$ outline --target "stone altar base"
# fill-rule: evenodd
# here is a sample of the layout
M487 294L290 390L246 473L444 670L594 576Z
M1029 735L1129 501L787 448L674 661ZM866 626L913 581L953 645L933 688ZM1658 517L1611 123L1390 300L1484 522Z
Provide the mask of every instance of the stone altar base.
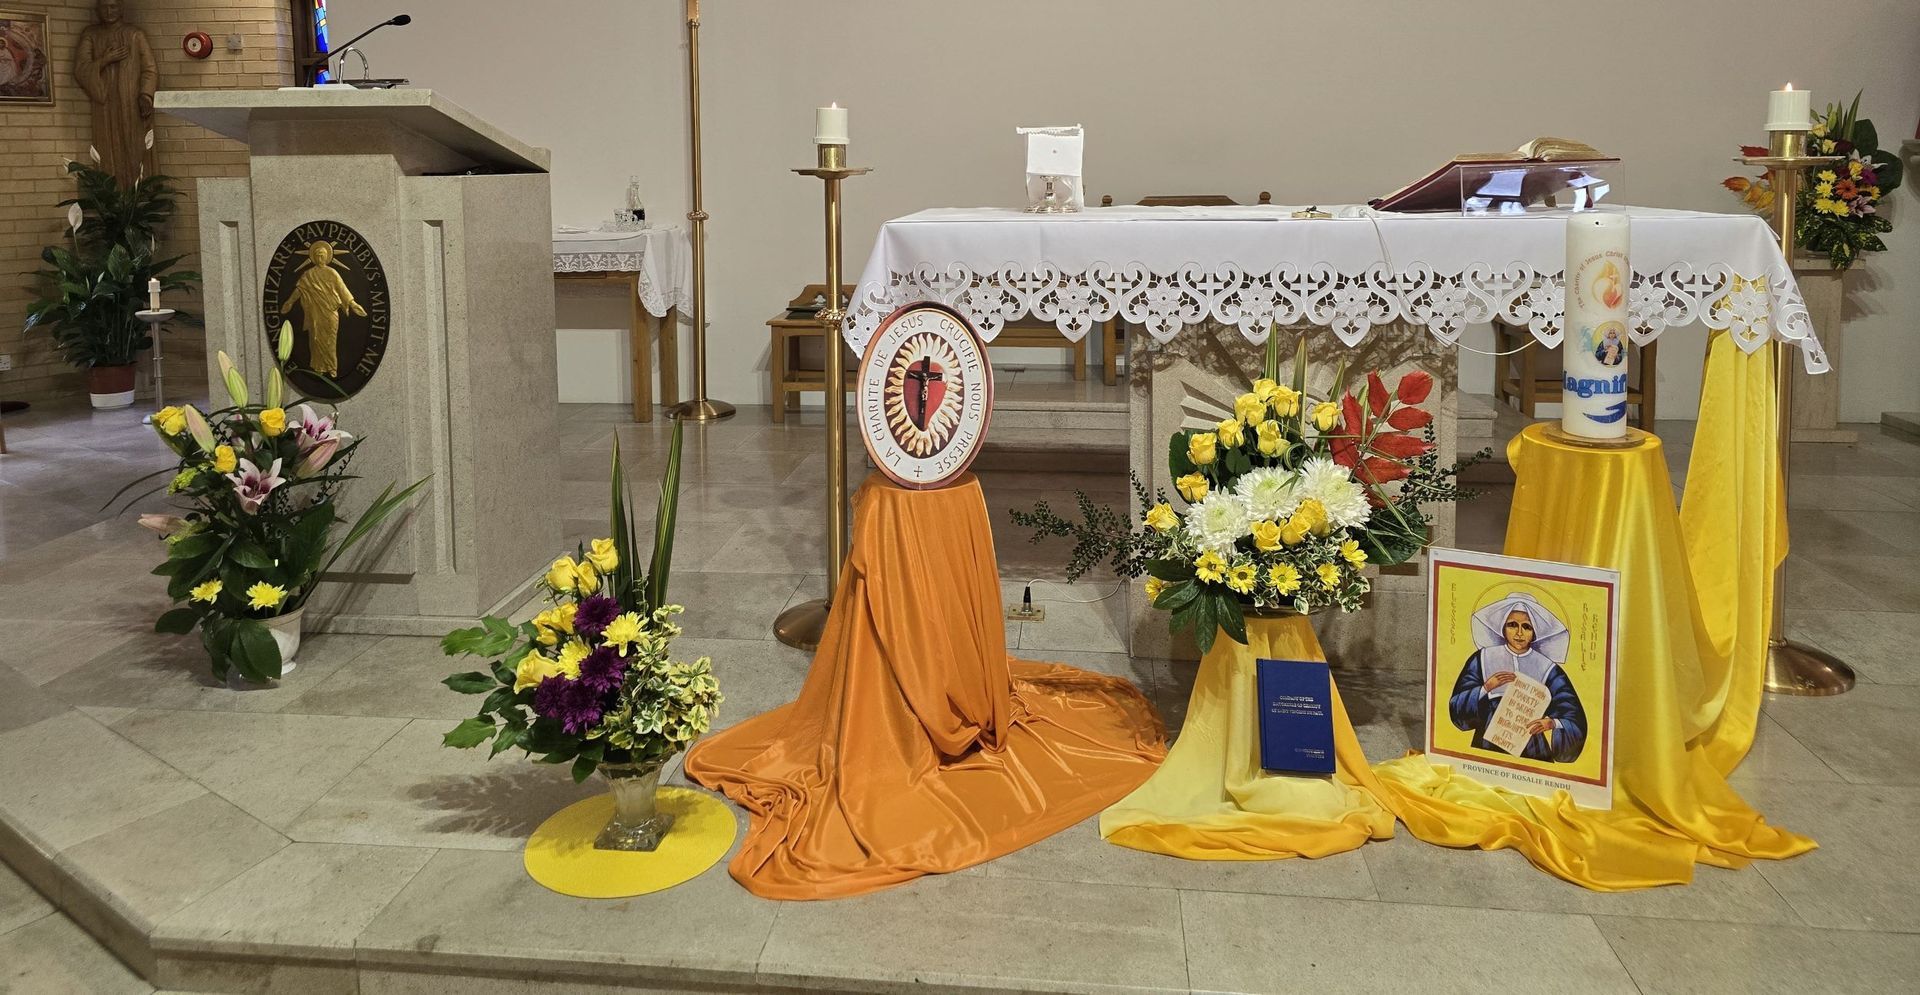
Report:
M1183 428L1215 425L1231 414L1233 401L1261 373L1265 347L1248 342L1237 328L1211 322L1186 329L1163 346L1146 334L1129 335L1130 465L1150 489L1176 493L1166 465L1166 439ZM1457 440L1457 355L1422 329L1398 323L1373 329L1359 347L1347 348L1326 328L1293 325L1281 329L1289 368L1294 343L1302 333L1309 337L1308 393L1325 397L1342 360L1350 371L1378 370L1390 383L1403 373L1423 369L1435 378L1435 390L1423 407L1433 413L1436 442L1444 458L1453 459ZM1426 583L1423 566L1410 563L1392 569L1385 577L1374 571L1374 585L1368 610L1352 615L1327 614L1316 620L1316 631L1331 659L1389 667L1416 666L1425 653ZM1164 613L1152 609L1138 583L1126 589L1130 655L1196 661L1199 655L1190 637L1169 634ZM1454 507L1448 504L1434 509L1434 545L1448 546L1454 542Z

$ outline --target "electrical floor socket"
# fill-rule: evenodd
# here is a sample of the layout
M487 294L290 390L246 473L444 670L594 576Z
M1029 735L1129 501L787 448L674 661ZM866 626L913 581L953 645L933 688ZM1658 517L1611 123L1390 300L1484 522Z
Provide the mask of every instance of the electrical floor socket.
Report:
M1037 622L1045 621L1045 608L1034 606L1031 593L1032 584L1025 586L1021 606L1006 610L1005 618L1010 621Z

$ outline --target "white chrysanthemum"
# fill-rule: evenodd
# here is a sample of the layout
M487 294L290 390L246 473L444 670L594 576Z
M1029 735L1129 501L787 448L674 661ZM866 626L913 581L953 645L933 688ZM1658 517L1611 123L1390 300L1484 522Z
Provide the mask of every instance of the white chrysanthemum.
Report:
M1224 552L1240 538L1248 534L1249 520L1246 503L1237 495L1224 491L1214 491L1187 512L1185 529L1198 547Z
M1235 493L1244 500L1251 520L1282 520L1293 513L1301 499L1296 486L1298 475L1295 471L1272 467L1262 467L1251 470L1240 477L1235 486Z
M1316 499L1322 504L1332 525L1338 529L1362 525L1372 512L1364 491L1346 468L1326 458L1312 458L1302 466L1299 481L1294 489L1300 500Z

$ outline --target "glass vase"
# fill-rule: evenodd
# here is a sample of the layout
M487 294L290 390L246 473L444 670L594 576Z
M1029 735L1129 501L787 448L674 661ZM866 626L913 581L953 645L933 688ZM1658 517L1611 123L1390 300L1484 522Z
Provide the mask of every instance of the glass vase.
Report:
M613 802L613 816L594 842L597 849L643 852L652 852L657 848L673 823L673 815L659 812L656 800L659 778L664 764L660 762L629 764L601 764L598 769L608 782Z

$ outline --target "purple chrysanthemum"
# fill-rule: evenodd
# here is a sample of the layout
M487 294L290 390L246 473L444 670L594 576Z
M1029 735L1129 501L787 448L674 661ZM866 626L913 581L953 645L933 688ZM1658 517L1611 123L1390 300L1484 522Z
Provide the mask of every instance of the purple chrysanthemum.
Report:
M601 719L602 712L601 695L580 681L570 681L558 675L542 679L535 692L533 709L538 715L559 721L568 735L582 735Z
M600 635L604 630L620 613L619 603L613 598L605 595L595 595L579 602L574 619L575 632L586 637L594 637Z
M612 646L602 646L591 651L581 663L578 683L591 688L598 694L603 695L618 688L623 680L627 662Z

